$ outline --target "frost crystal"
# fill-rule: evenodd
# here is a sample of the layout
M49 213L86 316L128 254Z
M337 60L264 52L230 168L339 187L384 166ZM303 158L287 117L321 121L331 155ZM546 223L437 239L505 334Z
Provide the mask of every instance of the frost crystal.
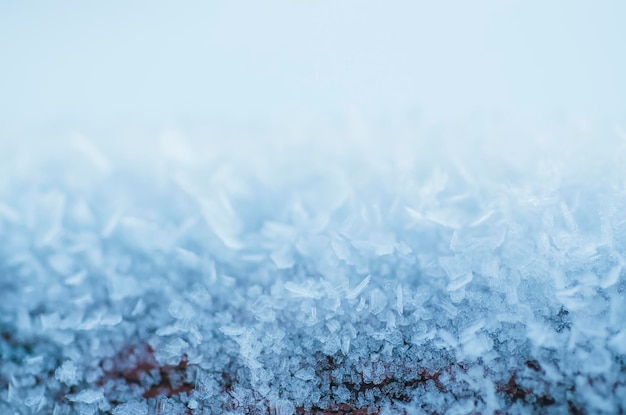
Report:
M69 399L74 402L79 402L88 404L92 404L97 402L104 398L102 391L94 390L88 389L90 390L84 390L75 395L69 395Z
M211 146L202 140L181 144L169 135L165 146L144 145L140 154L80 135L53 158L31 146L27 158L0 151L0 400L0 413L21 413L145 415L150 414L228 414L539 413L619 413L626 410L626 162L626 148L619 138L595 141L573 127L562 133L573 146L550 151L546 144L532 142L533 134L509 141L499 137L469 144L436 130L430 140L380 140L384 145L351 143L342 151L327 143L300 149L270 140ZM433 146L438 136L446 145Z
M77 369L75 365L72 361L65 361L55 372L55 376L59 381L68 385L76 385L79 380L77 374Z

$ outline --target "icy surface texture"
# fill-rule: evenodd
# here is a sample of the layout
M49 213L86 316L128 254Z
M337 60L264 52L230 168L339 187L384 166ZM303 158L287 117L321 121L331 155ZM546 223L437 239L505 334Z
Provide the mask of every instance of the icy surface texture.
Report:
M448 132L402 131L396 141L359 136L346 144L309 144L261 140L257 143L230 140L196 141L170 134L141 145L109 144L78 135L43 149L28 142L3 149L0 192L0 414L230 414L561 413L616 413L626 410L626 192L623 130L575 125L559 129L479 131L489 138L472 140L473 130Z

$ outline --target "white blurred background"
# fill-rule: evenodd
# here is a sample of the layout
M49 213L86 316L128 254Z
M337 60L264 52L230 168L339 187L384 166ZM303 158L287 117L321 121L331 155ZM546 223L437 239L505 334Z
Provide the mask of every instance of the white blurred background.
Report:
M382 126L406 123L489 119L514 115L552 120L580 117L612 122L624 117L626 105L626 25L626 3L618 0L592 1L491 0L467 1L283 1L126 1L86 2L80 1L28 2L9 0L0 2L0 140L23 135L50 135L78 131L92 135L119 134L121 130L150 133L167 129L190 132L216 128L221 131L250 132L260 137L268 129L360 119Z

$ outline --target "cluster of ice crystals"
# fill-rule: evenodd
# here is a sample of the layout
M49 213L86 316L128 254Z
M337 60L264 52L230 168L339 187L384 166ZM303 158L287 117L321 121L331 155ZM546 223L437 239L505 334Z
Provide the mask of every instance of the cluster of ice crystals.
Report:
M567 130L576 140L568 153L550 152L535 143L530 152L489 141L494 147L427 152L428 142L396 144L397 152L380 152L367 146L347 155L328 145L317 151L285 150L276 145L214 154L204 145L167 140L168 146L191 146L194 151L130 151L153 160L136 163L83 137L52 158L5 157L0 185L0 413L23 413L144 415L150 413L268 413L284 415L311 413L484 413L573 412L614 413L626 410L626 191L623 137L616 135L601 141L602 151L580 138L581 132ZM24 154L37 153L25 143Z

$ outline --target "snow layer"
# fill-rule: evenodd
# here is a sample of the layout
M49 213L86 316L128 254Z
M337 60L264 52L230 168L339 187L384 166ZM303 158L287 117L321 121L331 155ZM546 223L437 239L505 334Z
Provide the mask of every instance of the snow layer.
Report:
M371 413L616 413L626 409L626 225L625 136L619 127L600 128L577 124L561 128L441 131L405 130L388 139L353 133L343 142L340 134L317 142L263 139L255 142L231 138L196 140L168 133L154 143L94 140L74 135L70 141L35 145L33 141L3 146L0 188L0 412L69 414L228 413L298 414Z

